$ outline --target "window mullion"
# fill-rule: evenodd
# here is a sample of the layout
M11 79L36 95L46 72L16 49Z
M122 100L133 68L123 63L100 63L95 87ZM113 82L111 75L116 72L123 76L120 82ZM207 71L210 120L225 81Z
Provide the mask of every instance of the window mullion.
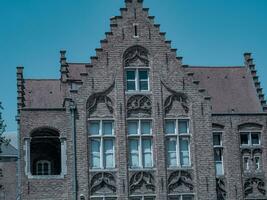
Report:
M135 71L136 76L135 74L135 78L136 90L139 91L140 91L139 80L139 72L137 68Z
M140 146L139 151L139 165L142 169L144 167L143 164L143 154L142 147L143 149L142 144L141 129L141 120L139 120L138 123L138 128L139 142L139 148Z
M104 154L103 147L103 140L102 125L102 119L100 122L100 130L99 128L100 133L99 133L101 137L100 138L100 167L101 169L105 167L104 166L103 159L104 161L103 156L104 158L103 152Z

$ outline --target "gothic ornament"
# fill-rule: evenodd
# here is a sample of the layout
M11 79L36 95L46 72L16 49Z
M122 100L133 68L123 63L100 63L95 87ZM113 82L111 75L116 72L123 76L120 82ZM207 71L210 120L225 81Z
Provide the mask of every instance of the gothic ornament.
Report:
M155 190L154 180L153 175L149 172L145 172L141 171L133 174L130 180L130 192L133 193L137 190L142 188L143 187L144 187L146 191L154 192Z
M249 196L247 195L258 192L259 193L263 195L267 194L266 193L265 186L265 184L262 179L257 178L253 177L255 178L249 178L245 181L244 186L244 190L245 196Z
M143 112L148 114L151 115L152 109L152 104L150 98L144 95L135 95L130 97L127 103L127 112L128 116L133 112Z
M179 170L171 173L168 179L168 189L170 193L174 191L177 188L182 185L183 185L190 189L190 191L192 191L194 186L193 186L191 174L189 172L181 170Z
M127 67L131 66L132 63L136 63L136 62L140 61L143 66L147 66L149 65L148 56L148 51L144 48L140 46L132 46L134 47L130 47L126 52L124 56L124 66Z
M113 114L113 103L111 99L108 95L113 89L115 84L115 79L112 84L105 90L104 91L95 93L90 96L88 100L87 106L88 110L88 114L90 115L91 114L96 110L97 104L102 102L105 103L106 106L111 114Z
M225 185L224 181L220 178L217 178L216 181L216 188L217 196L217 200L225 200L226 198L226 192Z
M101 172L94 175L91 180L91 190L90 188L91 194L93 194L104 193L99 190L103 189L108 189L109 192L107 193L116 193L116 184L114 175L110 173L106 172Z
M168 87L163 81L161 81L162 85L172 94L170 95L166 98L166 99L164 103L164 110L166 115L172 108L174 100L175 101L176 101L180 102L182 106L186 113L190 112L189 111L189 109L187 105L187 96L186 94L181 92L177 92Z

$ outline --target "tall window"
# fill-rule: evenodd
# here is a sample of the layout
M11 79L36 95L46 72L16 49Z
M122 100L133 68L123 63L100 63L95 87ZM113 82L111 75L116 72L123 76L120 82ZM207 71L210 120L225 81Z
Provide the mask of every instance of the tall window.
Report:
M261 141L260 136L261 136L260 132L240 132L240 136L241 146L256 146L261 144Z
M249 156L243 156L243 170L246 172L250 170L250 160L251 160Z
M57 131L47 128L40 128L31 134L30 147L30 167L31 175L38 175L42 176L53 175L59 175L63 173L64 169L63 155L64 151L62 148L63 144L59 137L59 133ZM25 153L27 159L28 159L27 154L28 156L28 145L26 145L26 149L27 153ZM28 170L26 166L27 172Z
M213 138L214 154L215 168L216 172L216 176L222 176L224 174L223 165L223 151L222 136L222 132L213 132Z
M128 69L127 68L126 73L127 91L149 91L149 73L148 69L138 68L130 68L132 69Z
M181 195L175 196L177 195L173 196L171 196L167 199L170 200L194 200L194 196L189 194L184 194L186 195Z
M127 121L129 145L129 164L131 168L149 168L153 167L152 138L151 120L147 120L143 119L145 120L129 120Z
M187 167L191 165L190 158L190 141L189 124L189 120L187 119L166 119L165 122L165 130L166 142L168 165L170 167Z
M98 169L116 168L115 167L115 155L114 144L115 140L114 125L114 121L112 120L90 120L89 123L89 130L90 146L91 164L91 168Z

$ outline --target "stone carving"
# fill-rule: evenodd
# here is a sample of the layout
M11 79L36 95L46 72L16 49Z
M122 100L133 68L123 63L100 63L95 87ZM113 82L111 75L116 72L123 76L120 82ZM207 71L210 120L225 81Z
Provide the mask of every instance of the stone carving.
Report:
M112 193L116 193L116 183L114 175L110 173L106 172L101 172L96 174L92 177L90 187L91 187L90 192L91 190L91 194L99 194Z
M244 186L244 190L245 196L248 196L250 194L259 194L264 195L266 194L265 185L265 184L263 180L259 178L255 178L256 177L252 178L249 178L245 181Z
M217 196L217 200L225 200L226 198L226 192L225 185L224 181L220 178L217 178L216 181L216 188Z
M170 95L166 98L166 99L164 103L164 110L166 115L171 109L174 101L176 101L180 102L185 112L188 113L189 111L189 109L187 105L187 96L186 94L181 92L177 92L168 87L163 81L161 81L162 85L172 94Z
M145 192L154 192L155 190L154 180L153 175L149 172L145 172L141 171L133 174L130 180L130 193L133 193L137 191L138 190L142 190L142 187Z
M191 174L189 172L181 170L177 171L175 171L171 173L168 179L168 189L169 193L174 192L175 189L182 185L186 186L191 191L192 191L194 186L193 186Z
M88 100L87 106L88 110L88 114L90 115L91 114L96 110L97 104L101 102L104 103L107 107L110 113L113 114L113 103L110 97L108 97L108 94L113 90L115 83L115 81L113 81L113 83L105 90L104 91L95 93L90 96Z
M127 103L127 112L128 116L133 112L143 112L148 114L151 115L152 109L152 103L149 97L148 97L144 95L135 95L130 97Z
M133 46L128 49L124 55L124 66L127 67L128 67L134 64L137 65L148 66L149 64L148 55L148 51L144 48L140 46Z

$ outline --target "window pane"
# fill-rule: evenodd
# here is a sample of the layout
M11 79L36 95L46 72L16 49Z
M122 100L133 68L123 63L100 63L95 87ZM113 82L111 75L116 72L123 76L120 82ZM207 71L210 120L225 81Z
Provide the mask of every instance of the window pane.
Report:
M241 136L241 145L248 145L249 143L249 139L248 134L242 133Z
M169 138L168 141L167 145L168 151L168 165L171 166L177 166L177 162L176 147L176 138Z
M222 161L222 150L220 149L215 149L214 152L214 160L217 161Z
M184 195L182 198L182 200L193 200L194 196L193 198L193 195Z
M127 91L135 91L136 90L136 86L135 81L127 81Z
M141 121L141 134L151 134L151 122L149 121Z
M144 200L154 200L156 198L152 197L144 197Z
M127 82L129 80L135 80L135 70L127 70L126 73Z
M93 168L100 168L100 140L92 140L91 143L91 162L92 162L91 164Z
M165 123L165 133L168 134L175 134L175 120L166 120Z
M252 133L251 135L252 145L259 145L260 144L259 135L258 133Z
M143 163L144 167L152 167L152 143L151 139L146 139L142 141L142 146L143 150L142 148L143 154Z
M100 124L99 121L90 121L89 126L89 134L92 135L99 135Z
M103 131L102 129L103 135L112 135L113 133L113 122L111 121L103 121Z
M114 166L114 147L113 140L111 139L105 139L104 142L104 152L105 156L104 158L104 162L106 166L104 167L109 168L113 168Z
M37 175L42 175L42 164L40 162L37 166Z
M186 139L180 139L180 156L181 166L188 166L189 164L189 141Z
M221 134L219 133L214 133L213 136L213 145L217 146L221 146Z
M249 170L250 167L249 162L249 157L244 157L243 160L243 167L245 171Z
M43 163L43 173L44 175L48 175L49 173L49 168L48 163Z
M139 70L139 79L142 80L147 80L148 78L148 71L146 70Z
M179 120L178 122L179 134L188 133L188 120Z
M130 166L133 167L139 167L139 147L138 140L130 140L130 146L129 144L130 152Z
M216 175L218 176L223 175L223 167L222 162L217 162L215 163L216 167Z
M128 134L130 135L134 135L138 134L138 121L128 121Z
M260 157L255 157L255 170L259 170L260 168Z
M148 91L148 81L141 80L143 81L139 81L140 92L141 91Z

